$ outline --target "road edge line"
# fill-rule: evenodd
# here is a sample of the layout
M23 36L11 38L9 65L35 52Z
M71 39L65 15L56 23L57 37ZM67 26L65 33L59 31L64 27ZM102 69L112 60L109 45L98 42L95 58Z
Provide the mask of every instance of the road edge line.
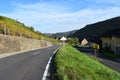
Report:
M48 63L47 64L43 75L42 80L47 80L46 77L47 79L47 75L50 65L51 62L53 57L57 51L58 51L60 47L58 47L53 53L49 59Z

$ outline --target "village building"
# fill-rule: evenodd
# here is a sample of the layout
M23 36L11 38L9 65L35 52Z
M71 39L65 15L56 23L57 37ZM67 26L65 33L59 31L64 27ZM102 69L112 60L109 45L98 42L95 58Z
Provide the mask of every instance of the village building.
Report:
M81 45L84 46L88 45L88 40L85 38L81 41Z
M95 44L99 44L100 48L102 43L101 40L97 37L86 37L88 38L84 38L81 42L82 47L83 46L87 46L91 48L93 48L94 43Z
M60 40L63 42L59 44L64 45L67 44L64 42L68 39L67 38L63 36L62 38L61 36Z
M63 37L59 39L62 41L66 41L67 39L67 38L63 36Z
M116 54L120 54L120 29L116 29L118 30L112 30L107 32L103 34L102 35L100 38L102 42L102 47L104 50L108 50L112 51Z

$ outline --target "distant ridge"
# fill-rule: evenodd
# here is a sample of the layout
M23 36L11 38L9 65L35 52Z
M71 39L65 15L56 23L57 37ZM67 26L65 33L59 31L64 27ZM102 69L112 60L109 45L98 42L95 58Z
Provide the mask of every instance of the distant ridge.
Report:
M75 33L77 30L71 30L73 31L62 32L51 34L47 34L46 32L45 36L46 35L53 38L60 38L64 36L67 37Z

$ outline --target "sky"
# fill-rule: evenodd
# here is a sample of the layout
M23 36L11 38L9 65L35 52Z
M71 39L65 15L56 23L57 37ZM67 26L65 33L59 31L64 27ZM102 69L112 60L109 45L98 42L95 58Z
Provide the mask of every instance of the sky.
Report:
M0 15L12 18L21 22L28 26L33 26L35 30L37 30L43 33L52 33L69 31L82 28L89 24L91 24L108 19L115 17L120 16L120 0L0 0Z

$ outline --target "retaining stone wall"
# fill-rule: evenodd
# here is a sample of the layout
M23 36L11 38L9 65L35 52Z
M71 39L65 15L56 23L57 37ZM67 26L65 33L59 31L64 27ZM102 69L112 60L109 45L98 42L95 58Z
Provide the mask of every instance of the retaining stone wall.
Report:
M15 36L1 35L0 33L0 54L4 53L17 52L17 51L30 50L34 49L43 48L47 47L52 46L52 43L47 41L32 39L26 38Z

